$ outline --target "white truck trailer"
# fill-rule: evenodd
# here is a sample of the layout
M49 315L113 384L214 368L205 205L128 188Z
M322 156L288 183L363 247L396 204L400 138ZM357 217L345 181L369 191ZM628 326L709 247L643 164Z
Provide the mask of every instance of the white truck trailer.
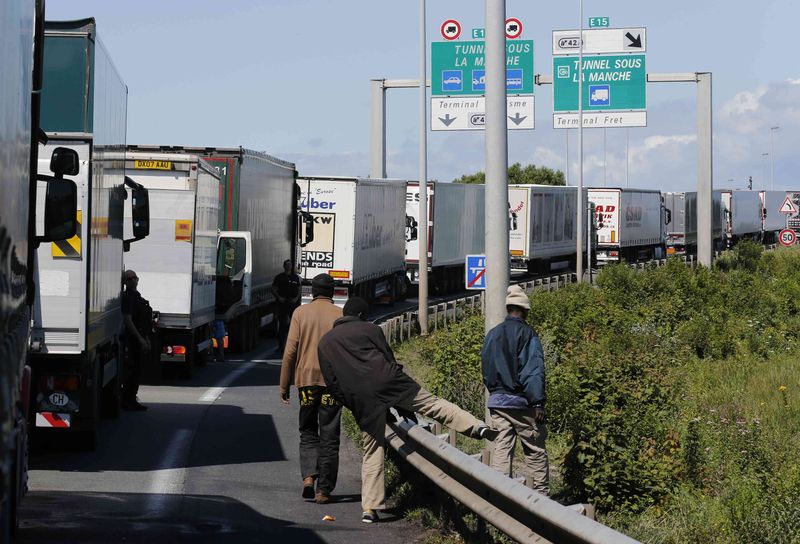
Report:
M125 268L134 270L139 278L138 290L158 315L153 351L163 365L176 366L183 376L191 376L192 366L203 366L212 343L210 325L215 315L217 233L219 209L219 173L197 154L155 152L144 147L128 146L124 160L130 178L148 189L150 204L150 232L147 238L134 246L124 257Z
M442 294L462 289L465 276L464 268L466 254L484 254L484 202L485 186L481 184L465 184L428 182L428 233L429 289ZM419 284L419 208L420 188L418 182L408 182L406 194L406 273L411 284Z
M762 209L762 241L767 244L772 244L777 243L780 230L786 228L786 214L780 213L779 211L786 197L792 194L785 191L769 191L763 190L759 192Z
M60 146L74 150L79 157L79 173L73 178L77 185L77 235L67 240L41 245L36 254L36 280L38 284L28 360L33 372L31 383L32 423L38 428L79 434L86 447L94 448L101 410L113 416L119 413L122 363L121 340L122 328L121 297L124 247L148 234L147 191L136 187L125 179L124 163L110 159L110 153L123 151L125 147L127 100L127 89L98 37L94 19L76 21L45 23L45 34L41 124L50 141L39 149L39 173L48 175L54 150ZM132 206L134 239L123 240L124 209ZM126 185L134 187L131 196L126 191Z
M576 240L577 232L576 223L577 187L540 185L509 185L509 244L512 268L544 273L548 272L553 262L574 260L576 253Z
M697 253L697 192L666 192L662 194L664 200L666 232L666 251L668 256L679 255L692 255ZM713 246L716 251L723 248L723 232L722 191L712 191L712 230Z
M660 192L652 190L612 188L589 188L588 199L595 207L595 214L597 226L597 248L596 252L598 264L623 261L634 262L638 260L659 259L665 257L664 236L665 217Z
M301 194L300 206L313 217L313 239L304 245L301 252L302 277L305 285L303 291L305 300L310 296L310 280L318 274L325 273L334 278L336 287L334 300L338 304L343 304L349 296L359 296L371 302L400 300L405 296L407 284L405 269L406 181L397 180L378 180L350 177L298 177Z
M758 191L742 190L722 190L722 201L725 218L725 232L728 248L733 246L742 239L759 240L762 232L762 205Z

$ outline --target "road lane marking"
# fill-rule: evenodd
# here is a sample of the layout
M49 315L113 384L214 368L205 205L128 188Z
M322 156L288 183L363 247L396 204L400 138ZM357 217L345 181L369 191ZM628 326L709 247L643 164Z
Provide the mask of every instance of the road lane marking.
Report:
M241 366L229 374L216 386L210 388L203 393L199 398L199 402L206 402L213 403L221 396L225 389L243 374L255 366L255 363L250 362Z
M180 429L175 434L168 445L157 469L152 471L153 475L148 491L149 497L145 514L148 517L165 516L170 499L169 495L183 494L184 470L182 459L186 454L192 437L192 431L188 429Z

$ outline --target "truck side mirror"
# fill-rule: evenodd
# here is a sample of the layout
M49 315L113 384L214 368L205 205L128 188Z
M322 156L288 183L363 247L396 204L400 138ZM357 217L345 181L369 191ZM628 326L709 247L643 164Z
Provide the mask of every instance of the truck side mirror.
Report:
M73 176L79 174L79 160L77 152L73 149L62 147L56 147L53 152L50 163L50 169L54 174L56 178L63 178L63 176Z
M133 234L136 239L143 239L149 235L149 197L148 190L143 187L133 189L132 194L132 205Z
M302 243L301 241L301 246L305 246L314 240L314 218L312 214L308 212L302 211L300 213L302 222L304 226L304 235Z
M56 178L48 181L45 200L44 221L44 235L37 240L41 242L50 242L68 239L76 235L78 226L76 214L77 206L77 185L70 180Z
M143 239L149 235L149 195L147 189L127 176L124 177L124 184L132 189L131 213L132 217L132 229L134 237L123 241L123 251L127 253L130 249L130 244L139 240Z

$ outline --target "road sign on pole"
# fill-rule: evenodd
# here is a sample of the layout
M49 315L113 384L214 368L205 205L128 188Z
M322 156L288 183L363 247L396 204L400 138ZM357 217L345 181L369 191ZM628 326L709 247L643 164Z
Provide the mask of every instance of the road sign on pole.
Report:
M790 215L798 215L798 209L791 197L791 195L787 195L785 199L779 209L779 213Z
M646 68L645 55L637 53L645 50L645 32L643 28L583 30L583 49L580 48L580 31L553 31L553 48L554 128L576 128L580 122L578 112L580 53L584 54L582 63L583 83L582 88L583 126L589 128L606 128L647 126L646 105Z
M486 115L485 96L465 96L463 97L431 97L431 131L466 130L485 130ZM534 129L534 96L507 96L507 104L508 130Z
M795 244L797 237L795 232L791 229L785 229L780 231L779 235L780 243L785 246L791 246Z
M460 24L456 19L450 19L443 22L440 28L441 34L445 40L455 40L460 36L462 28Z
M465 281L466 289L473 290L484 290L486 287L486 278L485 274L486 268L486 259L485 255L466 255L466 267L465 265L466 276Z
M519 38L522 33L523 26L520 20L514 17L506 19L505 24L505 33L507 39L514 39Z
M462 42L432 42L431 47L431 96L441 96L485 95L485 69L485 45L483 41L466 41ZM533 58L534 44L533 40L517 40L506 43L506 81L508 94L534 94L534 63Z

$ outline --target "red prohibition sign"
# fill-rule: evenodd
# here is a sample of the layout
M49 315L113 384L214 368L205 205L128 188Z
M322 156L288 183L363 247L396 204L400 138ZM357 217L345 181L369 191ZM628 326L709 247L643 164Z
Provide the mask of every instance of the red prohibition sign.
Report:
M519 37L522 33L523 26L521 21L517 18L508 18L505 22L505 31L507 39L515 39Z
M787 246L791 246L795 244L796 240L796 234L793 230L789 229L785 229L780 231L779 236L780 241L782 245Z
M450 19L443 22L440 28L441 34L445 40L455 40L460 36L462 29L461 25L458 21L453 19Z

